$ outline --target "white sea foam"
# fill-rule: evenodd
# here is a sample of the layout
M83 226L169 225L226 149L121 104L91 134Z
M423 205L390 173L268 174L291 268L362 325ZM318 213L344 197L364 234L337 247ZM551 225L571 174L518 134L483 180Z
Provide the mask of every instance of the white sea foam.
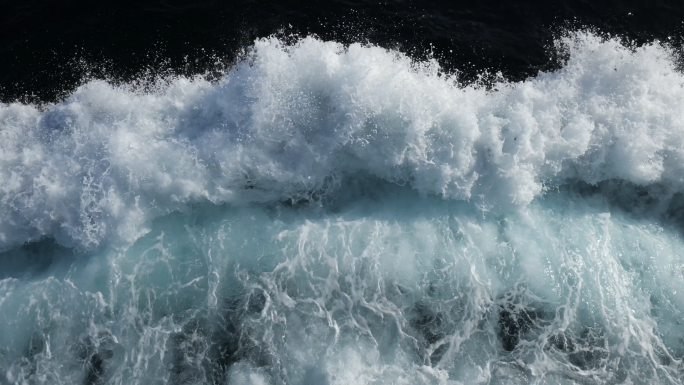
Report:
M675 70L670 51L657 43L633 49L582 31L560 41L570 55L562 69L517 83L500 82L491 89L458 86L433 63L416 63L398 52L358 45L348 47L307 37L290 47L273 38L256 41L251 55L217 82L179 77L147 94L96 80L84 85L62 102L42 108L17 103L0 106L0 250L0 333L0 383L98 384L205 383L258 384L683 383L684 242L669 200L683 191L684 77ZM669 215L643 215L631 207L652 199L647 208Z
M603 40L589 33L577 33L561 41L569 50L569 62L558 72L544 73L520 83L499 83L489 92L481 87L456 87L453 77L442 76L436 63L415 63L398 52L355 44L348 47L307 37L290 47L273 38L256 41L250 60L239 63L216 84L200 79L179 78L154 92L144 94L96 80L84 85L62 102L42 108L14 103L0 106L0 248L5 249L46 236L55 237L61 244L91 248L107 240L125 244L145 233L150 220L196 202L228 203L306 198L314 192L335 190L342 175L364 172L392 182L407 183L423 194L438 194L448 199L469 200L487 210L503 211L527 205L547 187L578 179L593 184L611 178L646 186L661 183L670 192L684 191L684 84L684 76L676 71L669 51L657 43L630 50L615 40Z

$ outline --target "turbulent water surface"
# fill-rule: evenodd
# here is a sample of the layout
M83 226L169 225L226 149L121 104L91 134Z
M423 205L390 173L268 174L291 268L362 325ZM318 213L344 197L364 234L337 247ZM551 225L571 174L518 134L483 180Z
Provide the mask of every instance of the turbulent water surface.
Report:
M569 32L555 44L567 59L560 69L516 82L500 78L488 87L458 83L458 72L442 71L436 61L415 62L400 52L366 44L343 45L310 37L287 43L273 37L255 41L246 57L214 82L201 77L170 77L147 89L92 80L59 102L45 105L8 103L0 107L0 383L19 384L423 384L498 384L683 383L684 240L682 234L684 195L684 77L677 69L673 51L657 41L636 48L590 32Z

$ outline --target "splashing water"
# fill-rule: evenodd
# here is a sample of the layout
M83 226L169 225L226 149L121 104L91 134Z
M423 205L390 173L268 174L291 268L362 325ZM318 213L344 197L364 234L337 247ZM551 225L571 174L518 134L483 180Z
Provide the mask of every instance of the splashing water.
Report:
M93 80L60 103L42 107L12 103L0 107L0 383L101 384L261 384L682 383L684 348L682 321L684 266L681 212L684 178L684 76L676 71L671 51L657 43L633 49L584 31L559 40L570 56L562 69L517 83L501 81L490 88L456 85L456 75L444 75L435 62L416 63L400 53L372 46L348 46L306 37L290 47L274 38L255 41L251 54L217 82L180 77L148 94Z

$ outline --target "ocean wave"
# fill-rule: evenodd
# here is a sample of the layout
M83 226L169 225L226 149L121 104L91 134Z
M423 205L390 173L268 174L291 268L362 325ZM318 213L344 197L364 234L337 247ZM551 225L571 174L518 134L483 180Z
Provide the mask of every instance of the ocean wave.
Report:
M147 232L152 219L176 211L185 212L195 203L295 202L339 194L344 180L361 174L412 187L423 195L437 195L446 199L470 201L482 210L500 213L525 207L550 188L576 181L593 185L613 179L645 187L657 185L665 197L684 190L684 94L684 75L677 71L671 49L657 42L635 48L590 32L574 32L556 42L567 51L567 61L558 71L540 74L521 82L497 81L488 88L480 85L458 86L457 75L442 72L436 61L416 62L399 52L362 44L346 46L309 37L288 45L274 37L257 40L246 57L217 81L177 77L145 93L128 84L116 86L99 80L89 81L59 103L39 106L16 103L0 105L0 250L50 236L66 247L93 249L104 243L127 245Z

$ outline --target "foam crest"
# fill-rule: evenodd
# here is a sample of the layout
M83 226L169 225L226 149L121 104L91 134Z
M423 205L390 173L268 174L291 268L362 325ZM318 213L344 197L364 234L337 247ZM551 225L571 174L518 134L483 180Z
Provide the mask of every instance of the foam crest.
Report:
M665 196L684 191L684 132L684 77L675 70L670 50L657 43L631 49L587 32L577 32L557 42L568 49L569 59L562 69L517 83L499 82L490 92L479 86L460 87L433 62L417 63L400 53L372 46L338 44L305 37L290 47L274 37L255 41L249 58L239 63L216 83L199 78L178 78L152 92L144 93L94 80L84 85L60 103L41 108L16 103L0 106L0 250L45 237L54 237L61 245L91 249L105 242L126 246L148 231L151 219L176 211L184 212L195 203L230 203L314 200L339 193L341 178L362 174L401 184L407 184L424 195L436 194L448 199L469 200L485 210L501 212L525 206L551 186L579 180L592 184L617 178L643 187L658 185Z

